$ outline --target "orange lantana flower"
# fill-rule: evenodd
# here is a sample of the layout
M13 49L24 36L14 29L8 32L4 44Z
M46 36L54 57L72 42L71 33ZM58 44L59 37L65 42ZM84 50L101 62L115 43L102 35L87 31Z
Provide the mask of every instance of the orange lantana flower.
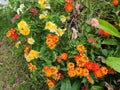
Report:
M56 35L54 35L53 38L53 42L56 43L59 41L59 37Z
M72 11L74 6L72 6L74 5L70 3L66 3L64 7L66 11L67 12L71 12Z
M50 77L57 74L58 72L58 68L55 66L47 67L49 66L45 66L43 67L44 69L45 75L48 77Z
M54 49L56 45L56 44L59 40L59 37L56 35L52 34L48 34L46 38L46 43L50 49Z
M57 81L61 78L61 73L56 73L58 74L53 75L53 79Z
M51 66L53 67L50 67L52 75L54 75L58 73L58 68L55 66Z
M93 63L89 61L89 63L88 61L85 65L85 68L89 69L87 70L92 70L93 66Z
M56 45L55 43L50 43L52 44L48 44L48 46L50 49L54 49Z
M26 46L24 50L24 52L27 56L30 50L30 46Z
M84 46L82 45L77 45L77 47L76 47L78 51L82 54L86 53L84 52L86 51Z
M85 77L89 76L89 70L85 68L83 68L82 73L83 76Z
M82 73L83 69L78 67L75 68L76 72L77 77L78 76L82 76Z
M99 66L99 64L95 62L92 64L92 70L95 71L99 69L100 69Z
M47 80L46 83L47 84L49 88L51 88L55 86L55 83L53 81L49 80Z
M68 76L71 77L75 77L76 75L76 71L74 70L68 70Z
M73 70L75 66L73 62L69 62L67 65L67 67L70 71L71 68Z
M95 77L100 78L103 76L102 70L100 69L98 69L94 71L94 73Z
M6 34L7 37L11 37L13 40L17 40L18 36L17 32L16 34L16 29L15 28L11 28Z
M101 70L104 75L106 75L108 73L108 69L107 68L103 66L102 68L101 66Z
M31 71L35 71L37 69L36 66L37 65L34 65L31 63L28 64L28 69Z
M68 59L68 54L67 53L63 53L60 55L61 59L66 60Z
M112 3L114 6L118 6L119 4L119 0L113 0Z

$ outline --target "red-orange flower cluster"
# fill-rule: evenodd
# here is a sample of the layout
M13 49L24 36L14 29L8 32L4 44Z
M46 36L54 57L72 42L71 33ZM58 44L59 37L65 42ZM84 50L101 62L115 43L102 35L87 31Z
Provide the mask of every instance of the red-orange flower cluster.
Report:
M56 35L52 34L48 34L46 38L46 43L50 49L51 49L55 48L56 44L59 40L59 37Z
M16 34L16 29L15 28L11 28L6 34L7 37L11 37L13 40L17 40L18 36L17 32Z
M72 11L74 7L72 3L74 1L72 0L65 0L66 4L65 4L64 8L66 11L67 12L71 12Z
M108 69L105 67L104 66L100 67L98 63L94 62L91 62L85 54L84 55L85 49L83 45L78 45L77 47L77 51L78 50L80 54L74 55L73 57L75 61L75 64L74 62L70 62L67 64L68 76L71 77L79 76L83 76L87 78L89 82L93 83L94 81L90 75L89 72L93 72L95 77L100 78L107 74L108 74Z
M101 29L98 29L98 34L100 35L107 36L108 37L112 35L108 33Z
M84 54L79 54L81 55L76 55L73 57L75 61L77 66L80 67L84 67L85 64L89 61L88 57Z
M85 65L85 69L86 68L89 70L94 72L94 74L97 78L101 78L102 77L108 73L108 69L105 67L104 66L100 68L99 64L95 62L89 62L91 61L87 62Z

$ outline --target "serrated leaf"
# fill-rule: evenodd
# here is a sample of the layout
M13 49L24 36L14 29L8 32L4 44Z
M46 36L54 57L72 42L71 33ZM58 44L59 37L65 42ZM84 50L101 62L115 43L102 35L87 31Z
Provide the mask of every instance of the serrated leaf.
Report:
M120 58L114 57L108 57L105 62L107 62L105 63L116 71L120 73Z
M120 38L120 33L113 25L106 21L101 19L98 19L99 23L100 24L96 27L99 28L107 32L112 35Z

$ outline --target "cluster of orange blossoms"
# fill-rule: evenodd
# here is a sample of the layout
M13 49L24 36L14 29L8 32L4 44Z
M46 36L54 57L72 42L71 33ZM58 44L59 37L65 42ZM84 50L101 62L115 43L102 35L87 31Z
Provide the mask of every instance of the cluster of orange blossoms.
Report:
M49 66L44 66L44 70L45 74L47 77L51 77L55 80L57 81L58 80L61 78L61 73L59 73L58 68L55 66L47 67Z
M59 72L57 67L55 66L47 67L49 66L44 66L43 70L44 69L45 76L51 78L53 80L48 80L46 81L47 85L51 88L54 87L56 81L60 80L62 78L62 74Z
M11 28L6 34L7 37L11 37L13 40L17 40L18 36L17 32L16 34L16 29L15 28Z
M52 34L48 34L46 38L46 43L50 49L54 49L56 45L56 44L59 40L59 37L56 35Z
M66 4L65 4L64 8L66 11L67 12L71 12L72 11L74 7L72 3L73 3L73 0L65 0Z
M71 62L70 61L67 65L68 72L68 76L72 77L79 76L83 76L87 78L89 82L93 82L93 80L90 75L90 72L93 71L95 77L100 78L107 74L108 73L108 69L107 68L103 66L104 67L100 67L98 63L94 62L91 62L85 54L85 49L83 45L79 45L76 47L80 54L76 55L73 57L75 61L75 63Z
M100 78L107 74L108 74L108 69L104 66L100 67L98 63L94 62L91 62L88 58L85 53L86 51L84 46L82 45L77 45L76 49L78 50L79 54L73 56L74 61L71 61L67 63L67 75L70 77L82 76L87 78L89 82L93 83L94 81L90 75L90 72L94 72L93 73L96 78ZM49 66L44 66L44 72L46 77L51 78L46 81L47 85L51 88L55 86L56 82L57 81L61 79L62 78L64 78L64 74L60 72L62 71L58 70L59 69L55 66L47 67ZM62 59L63 61L67 61L68 59L68 54L64 52L65 53L60 54L57 58L57 62L61 64Z

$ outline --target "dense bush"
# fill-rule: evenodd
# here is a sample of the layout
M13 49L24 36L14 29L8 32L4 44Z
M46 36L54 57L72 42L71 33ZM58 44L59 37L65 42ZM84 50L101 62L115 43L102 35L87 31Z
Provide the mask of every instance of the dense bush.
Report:
M30 71L31 84L33 89L38 90L39 88L40 77L43 77L45 82L51 90L80 90L78 89L87 90L91 88L93 90L101 90L107 88L119 88L119 83L120 61L119 56L120 58L120 49L119 42L120 34L118 30L120 29L120 6L118 0L109 1L105 0L37 0L29 0L31 1L26 0L20 1L22 0L10 0L8 8L12 13L11 22L8 31L6 32L6 36L15 43L15 47L14 52L21 56L23 54L28 64L28 68ZM113 77L114 74L117 77Z

